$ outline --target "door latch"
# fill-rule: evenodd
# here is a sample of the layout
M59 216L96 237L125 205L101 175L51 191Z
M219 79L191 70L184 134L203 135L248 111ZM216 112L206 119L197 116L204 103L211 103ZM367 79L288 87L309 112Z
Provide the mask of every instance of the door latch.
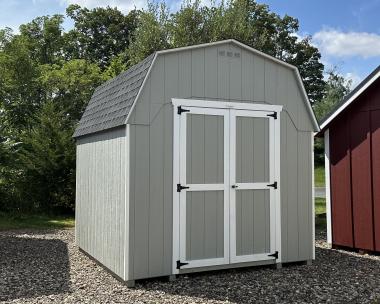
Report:
M238 186L236 185L232 185L233 190L234 189L238 188Z

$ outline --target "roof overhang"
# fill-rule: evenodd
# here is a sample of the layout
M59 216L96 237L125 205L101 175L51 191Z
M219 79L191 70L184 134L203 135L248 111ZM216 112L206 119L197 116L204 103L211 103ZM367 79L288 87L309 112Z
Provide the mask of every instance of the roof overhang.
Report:
M373 73L359 84L356 89L354 89L351 95L348 95L348 98L342 102L342 104L325 119L321 124L320 129L322 130L316 135L318 136L322 135L324 131L333 120L341 113L351 104L370 86L380 77L380 67L378 67Z

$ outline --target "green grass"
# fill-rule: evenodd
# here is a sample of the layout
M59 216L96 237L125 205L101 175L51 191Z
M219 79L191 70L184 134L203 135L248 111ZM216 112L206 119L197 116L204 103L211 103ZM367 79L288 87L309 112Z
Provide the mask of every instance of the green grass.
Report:
M18 215L16 216L4 213L0 213L0 230L31 228L35 229L48 228L70 228L74 227L75 222L73 216L57 216L35 215Z
M325 187L325 176L324 167L320 166L316 167L315 168L315 172L314 170L315 178L315 186L318 187Z
M325 229L326 227L326 202L324 198L316 198L315 201L315 224L317 229Z

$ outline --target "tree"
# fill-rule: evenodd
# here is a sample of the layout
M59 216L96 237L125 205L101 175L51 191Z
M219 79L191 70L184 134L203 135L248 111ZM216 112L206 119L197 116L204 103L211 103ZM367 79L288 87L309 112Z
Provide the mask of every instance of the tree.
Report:
M135 64L142 60L153 52L164 49L171 48L168 36L168 12L164 3L159 4L148 3L148 11L143 11L140 15L137 27L131 38L131 42L126 53L127 63L127 67Z
M14 182L19 192L19 196L22 201L19 205L23 207L25 211L39 211L51 213L59 211L72 211L74 208L75 186L75 147L72 135L74 130L73 125L67 117L65 112L60 110L57 104L50 101L45 103L37 115L33 126L20 137L21 142L18 153L17 176Z
M322 100L314 104L314 111L319 122L328 114L329 114L336 104L340 102L350 91L351 86L353 82L344 78L338 71L337 67L334 67L327 72L328 76L325 87L325 94Z
M62 23L65 18L61 15L53 15L52 17L46 16L36 18L29 23L20 26L20 36L24 39L26 46L29 50L29 54L32 60L40 64L50 64L55 63L61 59L62 59L62 48L64 44Z
M16 134L20 130L28 127L29 118L39 109L43 99L43 95L40 84L37 79L40 75L38 64L33 61L30 55L30 50L27 42L24 37L19 35L15 36L11 35L8 39L3 40L0 55L0 124L4 132Z
M120 11L115 8L95 8L91 10L83 8L78 5L71 5L66 9L66 13L74 22L74 28L65 35L66 45L65 49L68 59L84 59L97 64L103 69L107 67L114 57L125 51L129 44L129 40L132 33L135 29L137 25L137 21L139 14L138 10L133 10L127 15L123 15Z
M54 102L59 110L64 112L69 120L74 124L75 124L79 121L92 94L96 87L103 83L107 78L96 64L88 62L82 59L77 59L64 62L60 65L46 65L40 66L41 76L38 78L44 91L46 100Z
M334 67L328 71L328 78L326 82L325 89L325 95L322 100L314 104L313 107L318 121L322 121L335 107L350 91L352 81L344 78L338 71L337 67ZM323 165L324 161L324 145L322 139L316 139L314 152L315 156L315 165Z

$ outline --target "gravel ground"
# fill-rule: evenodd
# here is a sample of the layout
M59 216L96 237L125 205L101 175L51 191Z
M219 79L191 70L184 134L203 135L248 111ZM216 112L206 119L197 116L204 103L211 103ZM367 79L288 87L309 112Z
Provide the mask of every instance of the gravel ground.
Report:
M326 249L326 244L322 241L317 241L316 260L312 266L300 265L289 265L280 270L276 270L269 267L260 267L180 276L174 283L157 280L149 280L137 283L135 289L129 289L80 252L74 244L74 230L18 231L0 232L0 300L9 303L156 303L380 303L380 256L371 256ZM324 239L323 233L318 233L318 239Z

